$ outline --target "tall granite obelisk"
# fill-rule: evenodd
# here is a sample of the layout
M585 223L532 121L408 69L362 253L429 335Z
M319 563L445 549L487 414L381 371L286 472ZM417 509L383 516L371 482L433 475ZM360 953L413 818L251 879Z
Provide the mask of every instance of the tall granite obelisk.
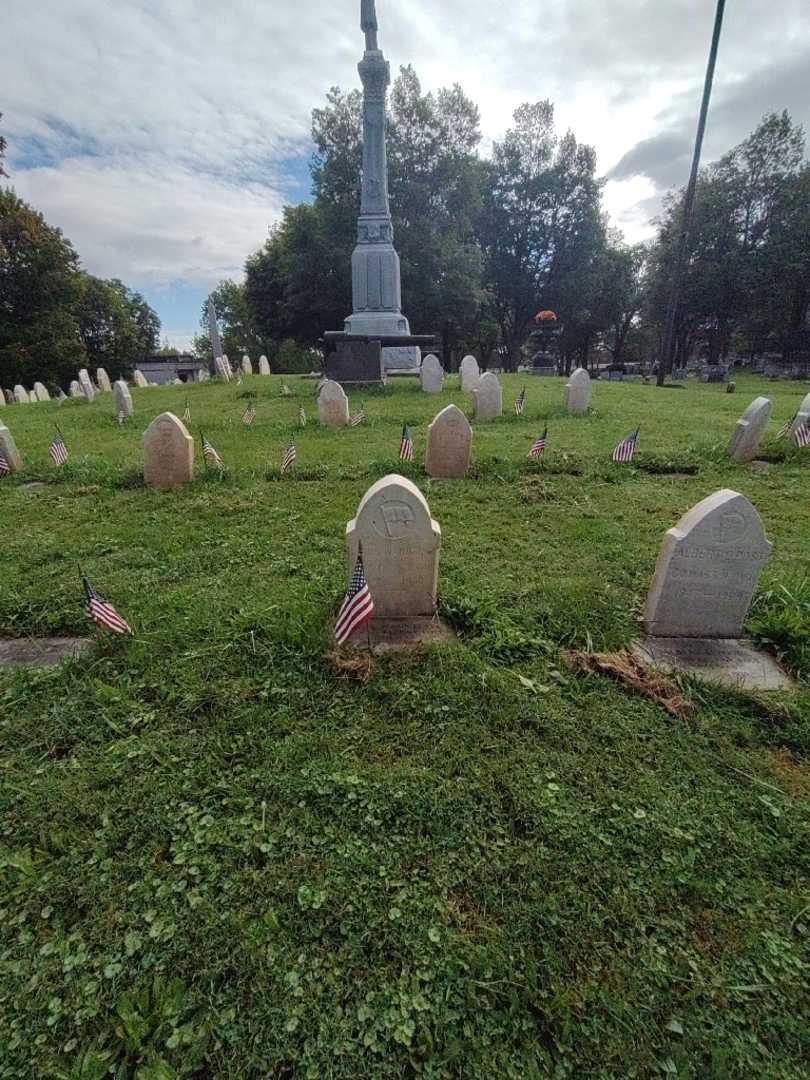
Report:
M364 90L363 109L363 152L361 208L358 224L358 238L352 259L352 287L353 313L345 321L345 333L386 337L411 335L409 324L401 309L401 282L399 257L393 245L393 228L389 204L386 144L386 97L390 79L390 67L378 45L375 0L361 0L361 27L365 35L365 53L358 67ZM419 348L414 346L384 347L383 360L385 370L418 368L421 357Z

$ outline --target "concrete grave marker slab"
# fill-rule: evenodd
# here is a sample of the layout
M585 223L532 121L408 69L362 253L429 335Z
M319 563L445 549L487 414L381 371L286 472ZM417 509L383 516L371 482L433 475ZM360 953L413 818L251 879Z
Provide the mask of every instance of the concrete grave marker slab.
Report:
M449 405L437 415L428 427L425 466L427 474L435 478L463 478L468 472L470 465L472 438L473 434L471 426L462 411L456 405Z
M444 371L438 358L434 354L430 354L424 358L420 371L421 388L423 392L437 394L442 392L444 381Z
M148 381L141 371L136 368L133 373L133 383L136 388L145 388L149 385Z
M480 378L477 386L473 391L474 418L478 421L485 421L501 417L503 412L502 389L497 376L490 372L486 372Z
M325 380L318 395L318 403L320 423L327 426L346 426L349 422L349 401L342 387L332 380Z
M271 368L268 359L264 354L259 359L259 374L266 376L271 375Z
M14 399L17 404L29 403L30 401L29 395L25 388L22 385L18 384L14 386Z
M243 374L247 376L253 376L253 369L251 361L248 355L246 353L242 358L241 365L241 369Z
M77 658L94 644L91 640L75 638L44 638L40 639L29 638L25 639L0 639L0 668L9 668L22 666L43 667L54 667L65 660Z
M143 435L144 459L144 480L147 486L157 489L170 488L180 486L193 480L194 443L184 424L172 412L166 412L155 419Z
M115 382L113 392L113 413L116 418L122 414L128 418L133 416L134 408L130 391L125 381L119 380Z
M15 442L8 428L0 423L0 450L8 463L11 473L22 471L23 463Z
M96 378L98 386L101 392L112 392L112 386L108 374L104 368L99 367L96 374Z
M391 474L376 482L362 498L355 518L348 523L346 531L349 579L353 573L361 543L366 577L375 606L375 618L431 617L435 614L441 532L439 525L432 519L427 502L415 484L401 475Z
M590 405L592 386L592 381L587 371L583 367L574 371L564 389L564 405L569 415L580 415L586 413Z
M728 448L728 453L736 462L745 463L752 460L756 455L762 437L769 421L772 408L772 402L767 397L758 397L750 404L741 418L737 423L733 432Z
M790 435L791 439L810 419L810 392L804 398L800 405L796 415L791 426Z
M471 393L477 387L480 374L480 370L477 360L472 355L466 355L462 361L459 370L460 387L463 392Z
M46 387L40 382L34 382L33 392L36 396L38 401L43 402L51 400L50 395Z

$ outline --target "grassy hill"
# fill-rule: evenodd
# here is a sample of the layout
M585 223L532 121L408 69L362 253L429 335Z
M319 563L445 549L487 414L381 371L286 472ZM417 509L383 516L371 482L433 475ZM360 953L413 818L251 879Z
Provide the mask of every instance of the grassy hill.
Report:
M90 633L82 611L79 566L133 625L135 640L102 637L90 657L54 671L0 671L0 1078L138 1078L578 1077L791 1078L806 1076L810 1022L810 583L810 454L773 439L808 387L742 376L736 396L696 382L670 392L639 384L595 384L592 415L573 419L562 412L562 379L503 378L508 416L475 429L473 470L466 481L430 481L422 471L426 425L449 402L470 406L452 378L441 398L424 395L408 380L361 396L370 420L361 429L320 429L312 382L287 378L294 397L280 397L281 378L133 391L136 418L119 429L110 399L0 409L26 461L25 473L0 481L0 634ZM800 681L796 693L756 697L685 682L696 711L685 721L608 680L571 673L565 649L617 650L633 639L663 534L691 505L723 486L742 492L757 506L775 550L750 617L750 631L780 654ZM439 605L459 633L459 643L376 660L365 684L329 659L331 622L345 588L343 530L368 485L392 471L418 483L443 531ZM164 409L181 413L188 398L195 436L202 429L228 465L223 477L198 467L196 483L172 494L147 491L141 481L141 431ZM760 392L775 402L763 468L735 466L723 453L735 420ZM614 444L641 424L636 465L612 465ZM63 471L51 466L46 450L57 422L72 456ZM416 462L396 461L403 420L414 426ZM280 453L292 432L299 452L294 475L279 476ZM529 462L526 451L547 422L550 442L544 465ZM259 414L250 430L239 419L251 395ZM526 384L526 415L511 415L511 403ZM296 428L301 404L310 423Z

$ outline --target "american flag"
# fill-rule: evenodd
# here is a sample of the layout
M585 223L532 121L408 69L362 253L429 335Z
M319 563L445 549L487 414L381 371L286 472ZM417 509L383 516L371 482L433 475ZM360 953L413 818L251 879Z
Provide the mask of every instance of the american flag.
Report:
M83 582L85 594L85 608L87 616L98 625L118 634L132 634L131 628L110 603L103 598L85 578Z
M797 448L805 448L810 445L810 418L808 418L801 426L797 427L793 434L793 440Z
M281 473L283 474L287 472L296 460L297 452L294 443L291 441L284 450L282 455L281 468Z
M182 418L184 423L190 423L191 419L190 405L188 399L186 399L184 412Z
M784 424L777 433L775 437L776 440L780 440L788 436L798 415L798 411L793 417Z
M534 442L528 454L528 457L536 460L540 458L546 447L547 439L547 426L544 431Z
M306 427L307 421L306 413L302 405L298 413L299 424L302 428Z
M286 383L282 385L281 392L281 396L287 397L292 395L292 391Z
M360 426L365 420L367 415L363 406L361 405L360 409L350 418L350 426L355 427Z
M49 446L49 455L56 466L63 466L68 461L68 452L61 433L57 430Z
M347 592L336 620L335 637L338 645L343 645L358 630L367 625L374 613L374 603L365 576L361 551L359 551L356 566Z
M411 428L404 423L401 438L399 454L399 459L403 461L412 462L414 453L413 440Z
M224 464L218 452L205 436L201 436L202 442L202 448L203 454L206 464L209 462L216 464L222 471Z
M251 426L256 416L256 408L250 403L242 415L242 422L247 426Z
M5 455L0 450L0 477L8 475L11 473L11 468L9 463Z
M519 416L523 415L525 406L526 392L524 387L515 401L514 406L515 414Z
M628 463L632 461L634 456L638 439L640 428L637 429L620 442L615 449L612 456L612 461L620 463Z

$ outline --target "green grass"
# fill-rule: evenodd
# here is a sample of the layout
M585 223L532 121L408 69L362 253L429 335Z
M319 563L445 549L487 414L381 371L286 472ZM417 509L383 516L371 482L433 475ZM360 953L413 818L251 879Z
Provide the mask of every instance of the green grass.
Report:
M476 428L472 476L464 482L430 482L421 468L427 422L448 402L468 406L455 384L437 399L405 381L362 397L371 422L339 433L317 427L313 383L287 378L295 397L280 398L281 378L135 391L136 419L119 430L108 395L96 401L6 408L1 413L26 460L26 473L0 482L3 563L0 634L85 633L78 565L136 628L135 641L100 637L91 657L53 672L0 672L0 1078L197 1078L562 1077L799 1078L807 1075L810 1021L809 748L810 452L766 442L767 473L736 466L723 453L733 422L759 392L775 401L771 434L791 416L807 387L742 376L735 396L699 383L667 394L639 384L595 384L592 415L569 419L561 408L562 380L504 377L506 409L526 382L527 412ZM757 505L775 549L751 613L750 632L781 656L800 680L796 693L757 698L685 682L697 710L685 723L611 682L567 671L564 648L616 649L632 640L663 534L690 506L722 486L741 491ZM440 604L461 635L457 644L377 661L368 686L340 678L325 658L344 585L343 529L369 484L391 471L404 471L421 486L443 531ZM140 433L165 408L181 414L187 395L193 416L229 466L173 494L142 488ZM638 423L642 432L636 467L612 466L610 450ZM395 457L403 420L413 424L418 461L401 469ZM46 454L55 421L73 456L60 472ZM280 454L292 430L299 450L296 477L279 477ZM547 422L550 442L545 466L529 463L526 450ZM246 394L255 392L259 417L249 431L240 422ZM301 403L311 423L295 430Z

